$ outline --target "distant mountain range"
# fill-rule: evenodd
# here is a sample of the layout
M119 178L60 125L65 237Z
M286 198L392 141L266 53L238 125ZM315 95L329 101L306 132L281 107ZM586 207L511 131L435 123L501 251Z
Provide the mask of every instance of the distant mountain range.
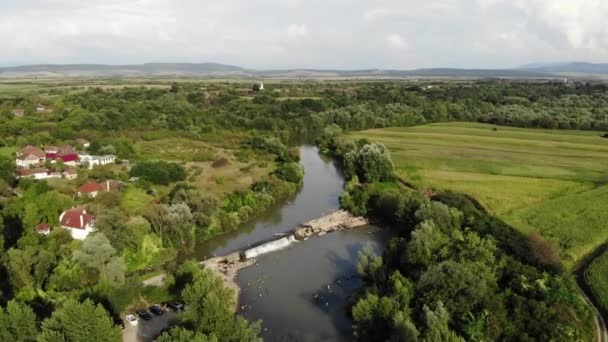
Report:
M608 74L608 63L598 63L576 62L558 62L556 63L537 63L525 65L519 68L522 70L544 73L563 74L587 74L604 75Z
M608 76L608 64L599 64L578 62L568 63L540 63L530 64L511 69L474 69L436 68L409 70L385 70L379 69L351 70L296 69L274 70L262 70L248 69L236 66L216 63L150 63L134 65L73 64L65 65L28 65L13 67L0 67L0 77L8 78L15 77L97 77L178 76L195 76L249 78L273 77L280 78L348 77L373 78L417 77L428 78L454 77L469 78L560 78L566 75L577 77L597 77Z

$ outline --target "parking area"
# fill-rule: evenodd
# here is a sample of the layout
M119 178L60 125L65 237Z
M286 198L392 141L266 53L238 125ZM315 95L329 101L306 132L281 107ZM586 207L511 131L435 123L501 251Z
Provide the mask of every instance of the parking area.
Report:
M161 331L166 328L177 322L177 313L169 310L166 310L164 314L159 316L152 314L152 318L149 320L144 320L137 316L137 325L132 325L127 321L125 317L122 317L125 323L125 328L123 331L123 342L148 342L153 341L153 339L160 335Z

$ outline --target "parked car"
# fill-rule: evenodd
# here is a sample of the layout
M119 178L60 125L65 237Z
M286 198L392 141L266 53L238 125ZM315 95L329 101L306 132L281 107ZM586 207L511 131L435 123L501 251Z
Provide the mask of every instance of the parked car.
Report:
M139 317L144 320L151 320L153 317L147 310L143 309L139 309L135 311Z
M125 329L125 325L123 320L119 317L115 317L114 320L115 325L119 326L121 329Z
M159 306L161 305L156 304L151 306L148 309L149 311L158 316L162 315L166 312Z
M185 306L183 303L173 302L167 302L166 305L168 308L175 312L182 311L184 310Z
M138 322L137 318L133 315L131 314L127 314L126 317L127 322L133 326L137 326Z

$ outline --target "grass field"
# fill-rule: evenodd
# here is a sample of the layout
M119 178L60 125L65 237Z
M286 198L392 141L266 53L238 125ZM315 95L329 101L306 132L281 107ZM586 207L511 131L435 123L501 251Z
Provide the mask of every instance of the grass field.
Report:
M569 131L514 128L473 123L444 123L405 128L389 128L363 131L350 134L353 139L366 138L370 140L384 143L390 150L399 175L424 188L447 189L470 194L478 199L489 210L525 233L537 231L558 245L565 264L570 267L583 256L608 239L608 184L608 146L608 139L601 138L599 132Z
M217 194L248 190L253 182L259 180L271 172L274 168L274 163L269 156L257 155L248 162L239 162L233 154L233 150L221 147L227 143L223 143L195 141L183 138L166 138L155 140L137 142L135 148L140 159L149 160L165 160L178 162L184 165L189 174L188 181L199 189ZM228 160L228 164L220 167L212 168L212 162L223 157Z
M604 313L608 313L608 250L599 257L594 260L585 271L584 278L586 283L590 287L601 306L601 309Z

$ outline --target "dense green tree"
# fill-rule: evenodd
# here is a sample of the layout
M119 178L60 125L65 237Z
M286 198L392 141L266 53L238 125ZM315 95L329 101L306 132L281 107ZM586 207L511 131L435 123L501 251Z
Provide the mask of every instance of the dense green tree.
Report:
M371 245L367 244L358 254L357 272L361 278L373 284L377 278L381 276L379 273L381 271L382 263L382 257L378 256L375 254Z
M389 150L382 144L370 144L363 146L358 152L352 151L344 155L344 168L346 176L350 178L356 174L362 182L367 182L386 181L392 179L393 164Z
M393 319L398 311L397 304L388 297L379 297L374 294L367 294L364 298L360 299L352 309L354 333L357 339L363 341L369 341L373 340L384 341L388 339L392 334L392 325Z
M480 303L492 292L496 285L495 275L485 265L477 263L461 263L450 260L447 260L440 263L430 266L428 270L422 274L417 285L421 300L426 303L431 303L440 301L444 303L447 309L460 318L472 310Z
M88 299L81 303L69 298L57 311L53 312L52 316L44 321L42 325L42 331L38 339L39 342L116 342L121 341L121 333L119 328L113 325L112 319L106 310L99 304L95 304Z
M407 245L406 253L408 263L410 263L424 268L429 266L440 260L446 258L448 254L447 246L449 239L442 231L438 229L433 221L425 221L420 224L418 228L411 233L411 238Z
M275 171L276 176L279 178L292 183L301 184L304 174L303 170L299 163L293 162L288 163L281 163Z
M415 217L419 222L428 221L433 221L437 228L441 229L445 233L449 235L453 228L460 227L463 220L463 215L457 208L452 208L441 202L432 201L429 203L423 203L415 213Z
M219 342L219 339L213 335L209 336L201 333L185 329L186 328L176 327L167 332L164 333L155 340L157 342Z
M8 184L13 184L14 178L14 174L15 170L14 161L8 158L9 157L0 156L0 179Z
M209 335L221 336L223 341L257 341L260 328L260 323L248 323L241 317L235 317L231 310L231 306L235 305L232 290L224 287L222 280L214 275L210 270L203 270L202 272L194 271L192 275L193 279L191 283L187 284L182 292L182 297L188 307L181 317L182 322L192 329L201 333Z
M31 308L27 305L14 300L7 303L6 309L0 307L0 340L5 341L14 341L18 342L35 341L38 334L37 319L35 314Z
M464 342L465 340L452 331L449 327L450 317L449 313L443 305L442 301L438 301L434 311L425 305L424 308L424 312L426 327L426 332L423 340L430 342L438 341L453 342Z
M94 272L94 279L98 279L102 282L106 282L110 284L120 284L124 282L124 264L121 258L116 254L116 250L111 244L107 237L102 233L95 233L90 235L84 240L80 249L75 251L73 255L73 260L84 268Z
M186 176L185 170L181 165L174 163L170 163L163 161L146 161L137 163L131 170L129 174L133 177L137 177L156 184L167 185L171 182L175 182L184 180Z

